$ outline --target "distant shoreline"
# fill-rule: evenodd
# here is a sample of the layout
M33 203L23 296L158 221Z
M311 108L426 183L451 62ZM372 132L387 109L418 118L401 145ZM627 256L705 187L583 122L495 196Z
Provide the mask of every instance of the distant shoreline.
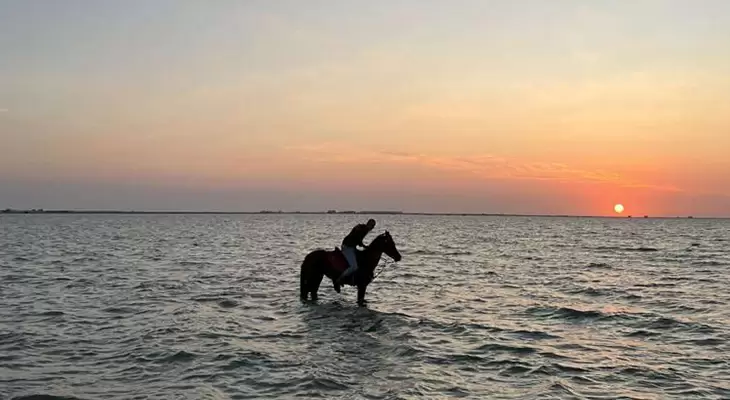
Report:
M570 218L600 218L623 219L728 219L728 217L658 216L654 217L648 216L617 216L577 215L541 214L516 214L494 213L469 213L427 212L383 211L338 211L334 210L324 211L271 211L267 210L257 211L150 211L124 210L62 210L30 209L26 210L18 209L5 209L0 211L0 215L5 214L88 214L141 215L394 215L417 216L464 216L487 217L547 217Z

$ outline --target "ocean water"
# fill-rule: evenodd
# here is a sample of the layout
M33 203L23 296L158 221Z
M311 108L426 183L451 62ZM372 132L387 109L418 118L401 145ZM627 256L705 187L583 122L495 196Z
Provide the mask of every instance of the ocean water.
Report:
M521 399L730 399L730 220L404 216L377 216L377 231L390 230L404 259L388 266L368 288L366 309L355 306L356 288L346 287L338 295L325 280L317 304L301 303L297 295L300 262L311 249L336 247L353 224L369 217L358 215L0 215L0 399L227 399L304 398L397 399L426 398Z

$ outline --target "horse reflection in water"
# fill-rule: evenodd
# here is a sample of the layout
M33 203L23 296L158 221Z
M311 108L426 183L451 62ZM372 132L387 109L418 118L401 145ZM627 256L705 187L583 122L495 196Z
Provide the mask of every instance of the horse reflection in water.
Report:
M300 315L306 331L306 340L302 341L303 346L300 356L300 361L309 367L308 374L311 380L302 388L313 397L339 397L345 395L349 398L391 398L404 390L408 390L413 385L403 382L416 371L411 370L415 364L404 358L403 353L408 353L410 346L406 344L413 330L418 324L418 320L403 314L377 311L369 308L357 308L337 300L312 306L304 306L300 308Z
M300 299L307 301L309 294L314 302L318 299L318 289L325 275L334 283L348 267L346 260L340 249L329 251L321 249L310 252L305 258L301 266L300 275ZM365 250L355 251L359 268L344 284L358 287L357 303L362 306L366 303L365 294L368 286L374 278L374 271L384 253L397 262L401 260L401 256L389 232L385 231L384 233L376 237Z

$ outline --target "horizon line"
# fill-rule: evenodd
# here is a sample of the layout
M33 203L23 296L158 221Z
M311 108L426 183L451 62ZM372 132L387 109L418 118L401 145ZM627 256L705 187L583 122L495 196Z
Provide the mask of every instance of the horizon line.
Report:
M398 211L381 210L343 211L334 210L320 211L306 211L302 210L296 211L279 210L241 211L201 211L187 210L183 211L165 210L128 210L82 209L78 210L68 209L18 209L6 208L0 210L0 214L124 214L133 215L137 214L182 215L186 214L195 215L265 215L273 214L284 215L396 215L429 216L490 216L513 217L553 217L631 219L728 219L730 216L702 216L696 217L692 215L663 216L635 215L592 215L570 214L540 214L518 213L436 212Z

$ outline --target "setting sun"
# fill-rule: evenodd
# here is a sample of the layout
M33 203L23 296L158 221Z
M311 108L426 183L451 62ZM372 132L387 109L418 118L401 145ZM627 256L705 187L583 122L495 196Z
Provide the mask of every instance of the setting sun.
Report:
M621 213L624 211L624 206L621 204L616 204L614 207L615 212L620 214Z

